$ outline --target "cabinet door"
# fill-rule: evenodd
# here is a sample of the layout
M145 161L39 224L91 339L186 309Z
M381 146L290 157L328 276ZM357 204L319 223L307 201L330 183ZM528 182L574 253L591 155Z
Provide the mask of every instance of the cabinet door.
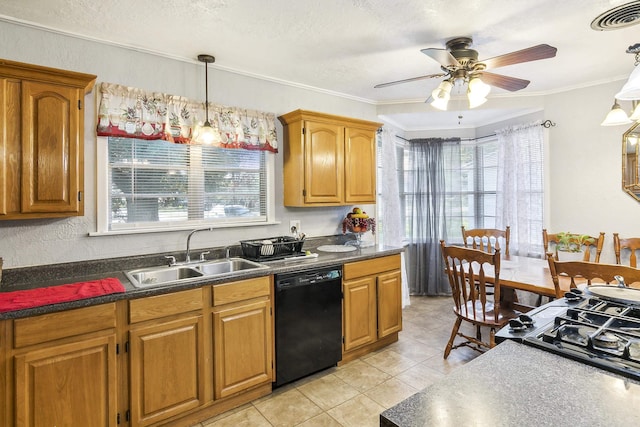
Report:
M376 199L376 151L375 132L368 130L346 128L345 133L345 201L347 204L364 203L375 203Z
M16 426L42 427L59 426L115 426L117 411L117 388L115 335L83 340L69 344L55 345L39 350L30 351L15 357L16 410Z
M371 343L376 341L377 337L376 328L376 285L374 277L364 277L362 278L343 282L344 304L344 350L345 352L360 346Z
M305 122L305 203L339 203L343 201L344 187L344 127L325 123Z
M215 398L222 398L263 383L268 383L272 382L273 360L271 306L267 299L228 308L221 306L213 311L214 341L214 370Z
M132 426L145 426L184 412L197 407L204 403L203 342L203 316L193 316L149 326L135 327L130 331L130 374Z
M399 271L382 274L377 277L377 300L378 328L378 338L384 337L392 333L402 330L402 308L401 285L401 275Z
M80 199L83 179L83 165L81 117L80 102L81 90L71 87L23 81L22 88L22 213L62 213L83 215L83 204Z

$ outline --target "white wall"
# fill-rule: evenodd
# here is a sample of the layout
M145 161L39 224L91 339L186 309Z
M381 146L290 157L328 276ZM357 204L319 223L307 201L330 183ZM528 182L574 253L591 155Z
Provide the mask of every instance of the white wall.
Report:
M545 102L545 116L558 124L549 130L549 216L545 222L550 232L567 231L596 235L601 231L606 233L602 262L614 263L612 233L617 232L623 237L640 237L640 204L621 190L622 134L628 126L603 127L599 126L614 102L614 96L625 82L616 82L584 89L578 89L548 96ZM632 105L622 103L623 108L630 109Z
M545 223L549 231L606 232L604 260L613 262L611 233L618 232L623 236L640 236L637 219L640 212L640 204L621 191L621 135L626 127L599 127L623 81L541 97L531 97L508 101L517 105L543 107L543 117L558 124L549 130L548 192ZM203 100L204 68L197 60L186 62L70 37L0 21L0 58L96 74L99 82L105 81ZM95 92L88 96L85 135L85 217L56 220L0 221L0 253L6 268L180 250L184 249L187 232L157 233L144 235L88 237L88 233L95 230ZM209 68L210 101L218 103L273 112L277 115L299 108L377 121L374 105L321 92L248 77L219 70L214 67ZM282 153L276 157L276 216L282 223L278 225L228 229L198 234L193 241L193 247L222 246L246 239L287 234L289 219L301 219L303 231L310 236L337 234L341 232L340 222L349 208L286 208L282 206ZM481 136L488 130L518 121L511 120L455 135L463 137ZM440 132L406 132L405 138L454 135ZM282 140L282 128L278 123L278 135ZM224 58L217 58L217 64L224 64ZM373 207L364 206L365 210L373 212ZM209 53L215 55L215 45Z
M4 257L4 268L9 268L170 251L184 250L188 231L176 232L112 236L89 237L88 233L96 230L95 219L95 156L96 136L95 107L96 89L87 98L85 134L85 217L50 220L0 221L0 257ZM204 66L194 58L193 62L185 62L0 21L0 58L94 74L98 75L98 80L204 100ZM216 69L214 65L209 68L209 100L220 104L267 111L280 115L299 108L376 121L376 106L326 93L248 77ZM288 234L289 219L301 219L301 229L309 236L331 235L341 233L341 222L349 207L304 209L283 207L282 152L276 155L276 219L282 222L278 225L222 229L194 236L192 243L194 248L228 245L242 240ZM279 140L282 145L282 126L277 122ZM367 211L375 212L373 207L363 206ZM217 58L217 63L224 64L224 58ZM215 55L215 46L212 46L210 54Z

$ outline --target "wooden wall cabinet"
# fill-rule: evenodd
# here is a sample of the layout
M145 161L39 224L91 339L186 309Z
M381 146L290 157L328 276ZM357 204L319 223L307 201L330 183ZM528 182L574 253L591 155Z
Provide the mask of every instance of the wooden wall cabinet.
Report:
M214 395L216 399L224 398L261 384L270 384L273 380L273 319L271 305L271 290L272 286L270 276L213 286L213 312L214 372Z
M397 334L402 328L402 308L400 262L400 254L345 264L343 268L343 288L344 298L343 317L344 331L343 362L347 361L397 340Z
M335 206L357 204L373 204L376 200L376 131L383 124L373 122L301 110L297 110L279 117L284 127L284 206L304 207L319 206Z
M84 214L84 98L92 89L97 76L27 64L0 59L0 219L20 219L77 216Z
M6 349L7 363L5 390L8 396L5 402L5 425L37 427L84 425L88 426L113 427L117 426L118 394L116 328L116 303L102 305L19 319L5 321L5 345L12 341L12 348Z

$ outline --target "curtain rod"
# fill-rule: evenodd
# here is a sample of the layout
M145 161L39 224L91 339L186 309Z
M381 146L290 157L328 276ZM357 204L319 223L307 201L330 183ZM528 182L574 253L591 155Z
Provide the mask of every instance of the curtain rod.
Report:
M461 138L461 141L472 141L491 137L495 137L497 135L494 133L492 134L491 134L474 138ZM544 121L541 124L539 124L545 128L548 128L556 126L556 123L548 119ZM411 142L412 141L405 138L398 135L395 135L396 137L407 142Z

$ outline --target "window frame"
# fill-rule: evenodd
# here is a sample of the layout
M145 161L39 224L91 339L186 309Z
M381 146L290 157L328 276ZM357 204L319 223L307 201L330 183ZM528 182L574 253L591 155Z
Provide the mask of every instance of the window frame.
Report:
M191 220L167 223L158 222L146 223L140 223L134 226L114 230L110 228L110 205L108 137L98 136L96 146L96 231L89 236L149 233L190 230L203 227L224 228L242 227L277 224L275 217L275 156L265 151L265 185L266 215L259 217L244 217L232 218L222 221L212 221L207 219Z

